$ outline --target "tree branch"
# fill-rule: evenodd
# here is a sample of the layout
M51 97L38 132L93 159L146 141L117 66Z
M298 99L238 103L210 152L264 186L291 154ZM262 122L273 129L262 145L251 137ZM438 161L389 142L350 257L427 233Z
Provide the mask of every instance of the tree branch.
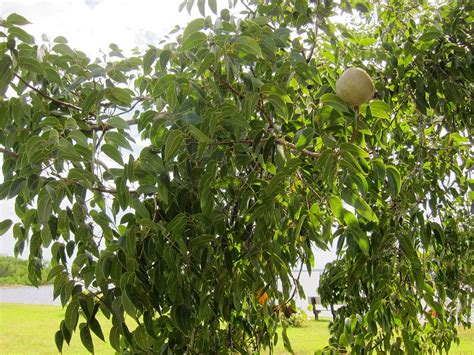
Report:
M50 96L47 94L38 89L29 83L16 73L14 73L15 77L16 77L25 85L32 90L39 94L43 97L51 101L61 105L68 108L79 111L83 111L80 107L70 103L62 101ZM95 116L95 114L94 113L90 113L90 115Z
M7 155L13 158L17 158L20 156L16 153L11 151L4 148L0 147L0 153L4 153L2 154Z

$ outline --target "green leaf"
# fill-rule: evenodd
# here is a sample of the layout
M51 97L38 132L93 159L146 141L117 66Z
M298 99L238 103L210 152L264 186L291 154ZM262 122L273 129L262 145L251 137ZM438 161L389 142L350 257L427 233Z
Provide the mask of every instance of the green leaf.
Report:
M67 39L65 37L61 36L58 36L54 38L53 42L56 43L61 43L63 44L68 43Z
M379 221L372 209L360 195L356 200L354 206L358 214L359 214L368 220L374 222L374 223L378 223Z
M117 148L112 145L108 144L103 144L101 147L101 151L103 152L109 157L116 162L122 166L124 165L122 155L118 150Z
M130 105L132 101L133 90L115 87L107 89L106 96L111 102L117 105L122 106L130 106Z
M1 221L0 224L0 236L4 235L10 228L13 223L12 220L8 219Z
M207 44L207 35L201 32L196 32L191 34L183 41L182 48L184 51L193 49L201 47Z
M89 94L84 101L82 108L82 113L83 117L87 116L91 112L96 112L98 103L100 99L101 93L99 90L92 90Z
M73 299L68 305L66 309L65 316L65 323L67 328L71 333L75 331L79 317L79 304L76 299Z
M183 41L185 41L189 36L193 34L201 31L205 27L205 23L206 23L204 18L199 18L192 20L186 27L186 28L183 33Z
M118 116L114 116L108 121L108 125L118 129L128 129L129 127L129 125L125 120Z
M354 157L349 151L345 150L341 150L341 158L342 156L341 165L342 165L351 171L355 174L361 173L364 174L364 170L362 169L360 165Z
M181 132L176 130L171 130L168 134L165 145L164 150L165 148L164 155L164 160L167 161L171 160L175 155L182 144L184 138Z
M37 211L38 217L41 223L46 224L47 224L50 218L52 210L52 202L50 197L48 193L44 187L40 192L38 196L37 205Z
M27 19L20 15L15 13L12 13L7 17L6 22L11 25L16 25L20 26L24 25L31 24Z
M366 232L362 231L358 226L353 225L349 225L349 228L353 236L354 236L359 247L365 255L369 255L369 241Z
M67 44L63 43L59 43L59 44L54 45L52 49L57 53L67 56L71 57L75 57L76 54L75 53Z
M379 100L372 100L369 105L372 116L375 117L386 119L390 119L390 112L391 110L388 104L383 101Z
M331 210L333 213L338 219L338 220L343 221L344 219L344 215L343 210L342 203L341 199L337 196L332 195L328 200Z
M109 340L110 344L117 352L121 353L122 351L120 344L121 327L118 325L113 325L110 331Z
M89 149L89 145L87 141L87 137L78 129L75 129L69 133L69 138L73 139L77 144L79 146Z
M188 245L188 249L190 250L194 248L211 242L216 240L216 236L214 235L208 234L204 234L197 237L192 238L189 243Z
M34 72L40 74L44 74L44 71L42 65L36 60L30 57L20 57L18 61L19 65L29 71Z
M62 353L63 344L64 342L64 338L61 330L58 330L55 334L55 343L59 352Z
M351 228L359 228L359 224L357 219L353 213L349 211L345 210L343 212L344 216L344 220L345 224Z
M50 229L48 224L45 224L41 230L41 236L42 242L44 247L48 247L50 244L52 240L52 237Z
M208 5L213 13L217 15L217 4L216 0L208 0Z
M47 281L49 281L56 277L59 274L66 269L65 268L63 265L57 265L53 267L48 274L47 279Z
M246 36L241 36L236 40L235 44L236 50L243 53L247 55L253 55L258 57L262 57L262 52L260 47L256 40L250 37Z
M194 138L200 142L206 143L210 143L210 138L204 133L196 127L193 125L188 126L188 128L189 131Z
M160 55L160 67L162 71L166 71L166 67L168 63L172 53L170 50L163 50Z
M368 158L370 157L368 153L364 150L356 145L349 143L343 142L345 143L341 143L340 148L340 149L349 151L354 157L359 158Z
M363 47L369 46L377 42L377 39L373 38L363 38L359 39L359 45L361 45Z
M97 336L97 337L103 341L105 341L105 338L101 328L100 324L96 318L92 318L88 323L89 327Z
M83 322L80 326L80 337L82 342L84 346L90 353L94 353L94 348L92 339L89 327L84 323Z
M146 75L150 73L151 71L151 67L158 55L158 50L155 48L153 47L149 49L144 56L143 62L143 66L144 74Z
M347 334L345 332L341 334L339 338L339 344L340 344L345 347L349 345L349 342L347 338Z
M68 175L68 179L76 181L81 185L88 188L91 188L94 184L96 180L95 176L93 174L86 170L77 168L73 168L69 171Z
M328 93L321 96L320 101L323 105L332 107L341 112L348 112L348 107L346 103L336 95L334 94Z
M0 98L4 95L8 88L12 79L13 75L13 73L11 69L12 63L11 58L7 55L5 55L1 58L0 63Z
M113 143L120 147L127 149L131 151L132 151L132 148L129 142L126 137L122 134L117 132L109 131L105 134L104 140L107 142Z
M63 159L78 163L82 162L82 158L81 156L76 150L70 141L66 139L62 138L60 138L58 145L58 155Z
M372 167L375 180L379 182L383 182L385 180L386 172L386 167L381 158L376 158L372 160Z
M12 27L9 29L9 33L25 43L29 44L33 44L34 42L34 37L22 29L17 27Z
M432 31L425 33L420 36L419 39L420 42L429 42L439 38L442 34L442 33L435 31Z
M274 94L268 95L268 99L272 105L275 109L276 112L286 121L288 118L288 110L286 104L283 99L279 96Z
M157 192L158 190L158 189L155 185L149 184L143 184L138 187L137 192L140 194L152 194Z
M392 166L386 166L386 171L388 182L389 191L393 197L397 197L399 195L401 188L401 177L399 172L396 167Z
M171 317L173 322L179 330L185 334L187 334L191 328L191 324L189 314L189 309L182 305L178 305L180 306L174 307L172 308L171 313Z
M205 16L205 4L206 0L198 0L197 3L198 9L200 13L204 18Z
M49 67L46 67L44 68L45 72L45 76L47 80L60 86L62 85L61 77L59 75L55 70Z
M282 331L282 336L285 349L287 350L292 354L294 354L294 350L292 348L290 340L287 334L287 328L284 324Z
M127 293L128 292L124 292L121 297L121 301L124 309L129 316L135 319L136 319L137 315L137 310L130 299L130 298Z

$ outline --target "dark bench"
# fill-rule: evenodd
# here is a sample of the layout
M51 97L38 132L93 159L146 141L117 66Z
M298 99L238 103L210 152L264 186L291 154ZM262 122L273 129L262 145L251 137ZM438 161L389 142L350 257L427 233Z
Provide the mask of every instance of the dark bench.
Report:
M314 317L315 317L315 321L319 319L319 314L322 312L323 308L322 310L321 300L320 297L314 296L310 296L312 297L308 297L308 302L312 305ZM319 309L317 308L321 308L321 309ZM321 306L319 307L316 306Z

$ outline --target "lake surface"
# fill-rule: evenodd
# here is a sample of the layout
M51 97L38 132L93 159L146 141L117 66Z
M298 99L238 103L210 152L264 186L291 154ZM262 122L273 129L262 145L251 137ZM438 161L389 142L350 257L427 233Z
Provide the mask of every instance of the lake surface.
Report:
M29 304L56 305L61 305L59 298L53 301L53 285L45 285L38 288L31 286L10 287L6 288L0 288L0 302L8 303Z
M0 302L8 303L29 304L56 305L61 305L59 298L53 301L53 285L45 285L38 288L31 286L25 286L0 288ZM306 295L306 298L296 298L296 306L304 310L308 315L308 317L312 317L312 311L308 310L308 304L307 297L312 296L316 296L316 292L319 282L319 276L322 270L314 270L310 276L304 269L299 277ZM331 317L331 314L329 310L323 310L319 315L323 317ZM293 276L297 277L297 272L295 272ZM317 309L322 309L320 305Z
M38 288L31 286L22 286L16 287L0 288L0 303L34 304L51 305L61 305L59 298L53 301L53 285L45 285ZM316 288L318 284L320 272L313 273L311 276L303 272L300 277L300 281L301 281L307 297L316 295ZM308 316L311 320L313 316L312 310L308 310L308 303L307 299L297 298L295 301L297 307L302 309ZM317 309L322 310L318 316L332 318L331 312L327 309L323 310L320 304ZM471 322L474 318L474 304L471 313Z

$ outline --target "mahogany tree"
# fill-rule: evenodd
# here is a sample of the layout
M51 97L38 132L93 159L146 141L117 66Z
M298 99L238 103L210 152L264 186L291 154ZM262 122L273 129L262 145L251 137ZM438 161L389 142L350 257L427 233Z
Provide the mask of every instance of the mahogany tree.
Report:
M39 43L22 27L29 22L19 14L10 14L0 22L0 151L3 155L2 199L14 199L18 224L6 219L0 225L2 235L12 227L16 255L28 248L30 281L39 283L44 248L51 248L53 266L48 278L54 281L54 294L67 309L55 338L59 350L77 331L85 347L93 352L92 332L105 339L96 315L101 312L113 323L108 339L116 351L192 353L250 352L272 347L278 339L276 331L280 312L289 316L294 310L294 297L302 292L295 269L313 269L313 251L337 242L338 262L324 275L320 290L324 303L343 302L332 325L330 348L361 353L375 351L416 353L451 347L458 322L468 326L472 296L473 177L472 46L472 6L461 0L437 4L425 1L307 0L242 0L243 12L237 16L216 7L216 0L196 2L202 16L183 27L175 38L128 57L114 44L105 58L93 59L70 47L64 37ZM335 82L345 69L353 66L365 69L375 83L375 95L370 102L352 108L335 95ZM283 328L283 341L288 350L292 348ZM191 9L195 1L185 0L181 6Z

